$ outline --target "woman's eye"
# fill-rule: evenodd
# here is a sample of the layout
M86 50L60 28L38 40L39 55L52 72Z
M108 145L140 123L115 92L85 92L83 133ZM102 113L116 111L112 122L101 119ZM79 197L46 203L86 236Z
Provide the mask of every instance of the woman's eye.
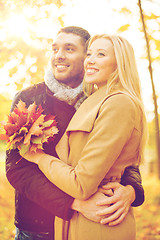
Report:
M98 56L105 56L105 54L101 52L100 53L99 51Z
M87 53L87 57L91 56L91 54L89 53Z

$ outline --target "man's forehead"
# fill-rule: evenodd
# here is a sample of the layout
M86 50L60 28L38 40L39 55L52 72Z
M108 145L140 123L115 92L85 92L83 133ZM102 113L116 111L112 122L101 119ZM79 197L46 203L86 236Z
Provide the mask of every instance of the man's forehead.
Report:
M58 34L53 42L53 45L62 44L68 45L69 44L71 45L82 44L81 37L75 34L71 33L66 33L62 32Z

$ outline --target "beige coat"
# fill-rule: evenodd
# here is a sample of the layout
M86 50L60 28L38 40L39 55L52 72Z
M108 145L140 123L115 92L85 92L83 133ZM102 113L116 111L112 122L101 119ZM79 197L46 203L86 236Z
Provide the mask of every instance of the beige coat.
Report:
M140 110L127 94L119 92L107 96L105 87L92 94L82 105L72 119L67 129L66 133L62 138L57 147L57 152L59 156L63 161L57 160L50 156L44 160L39 160L39 167L52 182L64 191L75 198L80 199L86 199L96 192L99 185L111 181L116 181L120 182L121 177L126 167L133 164L138 164L138 154L141 135L141 114ZM135 223L132 211L131 209L125 220L116 227L103 226L97 223L92 222L85 218L80 214L76 212L70 222L69 235L69 239L74 240L131 240L135 239ZM57 218L58 227L56 240L61 240L60 227L63 221Z

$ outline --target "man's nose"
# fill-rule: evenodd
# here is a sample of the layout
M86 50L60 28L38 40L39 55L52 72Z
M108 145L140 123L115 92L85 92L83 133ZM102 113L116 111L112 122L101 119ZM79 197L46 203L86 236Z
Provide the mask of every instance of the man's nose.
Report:
M65 52L61 49L59 49L56 54L55 58L58 59L64 59L65 57Z

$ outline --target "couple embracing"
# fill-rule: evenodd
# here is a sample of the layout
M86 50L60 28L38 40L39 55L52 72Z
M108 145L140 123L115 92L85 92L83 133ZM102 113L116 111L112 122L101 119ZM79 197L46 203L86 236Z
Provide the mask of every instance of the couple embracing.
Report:
M137 206L142 204L144 200L144 195L139 168L144 148L146 129L145 113L141 96L140 82L137 70L133 49L131 45L126 39L115 35L111 36L106 34L98 35L91 38L87 31L79 27L72 26L63 28L59 31L53 43L53 54L51 62L51 67L46 74L44 81L20 92L16 95L12 105L11 111L21 98L28 106L35 101L37 105L41 104L45 114L55 115L59 131L53 142L44 145L44 150L36 153L27 153L21 161L15 164L20 157L18 150L7 151L6 167L8 180L16 190L15 201L16 212L15 216L16 234L15 240L40 240L62 240L66 239L73 240L132 240L136 239L136 229L132 206ZM55 218L55 227L53 225Z

